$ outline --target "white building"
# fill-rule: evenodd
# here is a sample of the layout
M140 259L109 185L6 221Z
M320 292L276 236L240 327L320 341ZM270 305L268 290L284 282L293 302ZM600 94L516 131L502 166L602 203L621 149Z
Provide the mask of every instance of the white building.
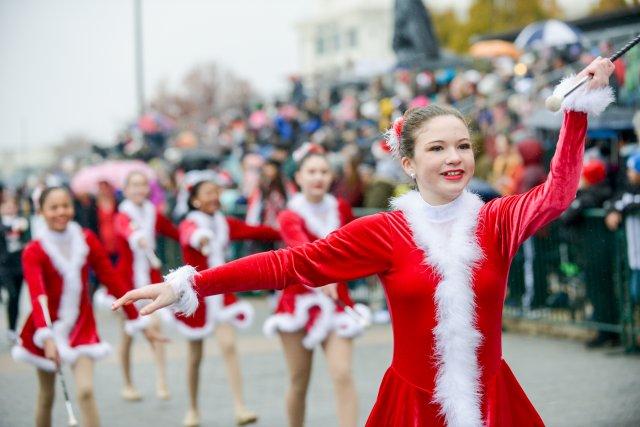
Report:
M395 62L395 56L392 49L393 23L393 0L314 0L312 17L297 24L298 42L302 78L314 81L325 78L366 77L389 69Z

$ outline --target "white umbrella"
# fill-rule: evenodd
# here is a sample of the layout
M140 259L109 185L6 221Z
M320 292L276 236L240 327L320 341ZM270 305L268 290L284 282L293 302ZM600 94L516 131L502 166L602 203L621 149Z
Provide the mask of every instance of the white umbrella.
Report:
M558 20L550 20L533 23L524 28L517 37L514 44L521 49L537 49L545 47L558 46L563 46L582 42L583 35L578 29Z

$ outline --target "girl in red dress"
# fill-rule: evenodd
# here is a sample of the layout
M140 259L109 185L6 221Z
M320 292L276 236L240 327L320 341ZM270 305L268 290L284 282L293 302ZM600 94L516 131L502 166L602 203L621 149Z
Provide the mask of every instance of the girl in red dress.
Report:
M143 297L155 300L143 312L148 313L172 303L179 309L189 311L194 307L192 293L206 295L239 290L272 288L283 289L301 283L313 286L375 274L379 275L386 291L394 335L394 352L392 362L382 381L377 400L367 421L367 426L446 426L453 427L542 426L543 422L501 356L501 317L510 263L519 246L538 229L559 216L570 204L576 195L582 164L588 112L598 114L613 100L611 89L606 86L614 65L607 59L598 58L577 76L562 82L556 90L563 95L581 76L592 75L592 80L563 101L564 118L550 172L545 182L525 193L496 199L485 204L475 195L464 190L475 168L469 132L463 117L457 110L436 105L410 110L394 124L390 146L400 156L403 169L415 179L417 189L393 200L395 210L358 219L320 240L300 246L251 256L193 275L183 270L166 277L163 285L146 287L130 293L116 302L114 308Z
M45 223L34 240L27 245L23 253L24 276L29 289L32 311L25 322L18 344L11 349L14 359L30 363L37 367L39 388L36 412L36 426L51 426L51 412L54 399L56 365L62 363L71 364L75 376L77 397L82 419L82 426L99 426L99 418L93 392L93 362L108 355L111 349L108 343L100 341L89 296L88 273L90 267L114 296L123 295L128 289L119 279L96 235L72 221L74 214L72 197L65 187L50 187L41 193L39 206ZM134 305L125 308L126 317L125 332L132 335L142 329L151 342L156 335L147 329L148 319L140 317ZM45 295L52 322L52 329L46 326L45 315L39 301Z
M253 308L247 301L240 301L232 292L200 299L200 304L194 315L187 317L177 314L175 325L178 331L189 340L188 379L190 406L184 421L184 426L196 426L200 424L198 401L199 374L203 351L203 339L214 332L220 346L227 370L230 385L234 401L237 425L246 425L257 421L257 415L247 409L243 399L242 382L236 346L236 337L234 327L245 328L250 325L254 314ZM180 241L184 262L199 271L224 264L229 242L235 240L253 239L273 241L281 239L279 233L271 227L263 226L250 226L240 220L230 217L225 217L220 211L220 188L215 182L205 180L197 183L190 188L188 202L189 212L179 227Z
M279 334L283 347L289 371L290 382L286 397L287 410L290 426L302 426L304 422L306 397L311 371L313 349L320 344L325 352L335 388L339 422L340 426L355 426L357 422L357 397L351 373L352 338L360 334L365 327L344 312L344 306L355 306L349 295L347 284L343 281L326 286L320 291L299 283L288 287L281 292L274 314L266 320L263 329L267 335ZM293 155L298 158L298 170L294 178L301 191L290 199L286 209L277 216L283 241L287 246L299 246L326 236L353 219L351 208L346 201L336 198L328 193L332 180L332 172L327 159L316 146L306 145ZM368 307L356 303L355 308L363 317L370 317Z
M148 179L143 172L133 172L126 178L124 189L125 200L120 203L115 220L115 229L117 241L118 257L116 268L130 289L135 289L161 280L160 262L155 253L157 233L178 241L178 231L168 218L161 214L149 200L150 188ZM123 332L120 353L120 358L123 369L124 385L122 392L122 397L127 400L139 400L143 398L133 384L131 373L131 349L134 338ZM165 354L164 343L155 341L152 345L157 370L156 385L156 393L159 398L165 400L170 398L166 378ZM159 335L161 329L159 316L154 316L151 326Z

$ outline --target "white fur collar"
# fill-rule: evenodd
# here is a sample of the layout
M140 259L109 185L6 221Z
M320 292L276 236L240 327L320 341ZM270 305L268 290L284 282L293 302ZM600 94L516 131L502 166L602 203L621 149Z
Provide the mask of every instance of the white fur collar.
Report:
M474 427L483 425L480 406L481 392L479 380L480 374L476 353L482 338L475 325L475 305L472 278L473 268L483 255L476 238L476 229L478 213L483 203L476 195L465 191L456 201L447 221L435 221L429 217L433 215L433 206L428 205L416 190L392 200L392 206L402 211L411 229L415 243L425 252L424 262L435 268L441 278L435 292L437 325L433 331L435 338L437 365L436 383L433 398L439 405L449 427Z
M125 213L130 218L132 230L138 230L142 231L147 239L147 243L153 248L155 248L155 233L156 213L156 209L152 202L146 200L141 207L126 198L118 207L118 211Z
M41 228L39 239L41 246L64 281L57 313L58 322L62 323L63 330L68 334L75 323L79 314L80 298L82 290L82 269L86 261L89 250L82 228L76 222L70 222L64 232L57 232L50 230L47 226ZM68 245L70 256L69 258L64 257L59 245Z
M289 209L295 212L303 218L306 227L315 237L323 238L340 227L341 221L338 209L338 201L332 194L326 194L321 202L316 204L309 202L302 193L298 193L291 198L287 205Z
M209 245L207 257L208 257L208 267L214 267L224 264L227 247L229 240L229 229L226 218L221 212L217 211L213 215L209 215L200 211L194 210L187 215L186 219L193 221L197 225L199 229L208 231Z

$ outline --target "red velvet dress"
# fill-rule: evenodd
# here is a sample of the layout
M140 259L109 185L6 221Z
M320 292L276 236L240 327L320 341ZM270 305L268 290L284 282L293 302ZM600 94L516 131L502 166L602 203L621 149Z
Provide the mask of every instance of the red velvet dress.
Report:
M269 226L251 226L240 220L230 217L225 217L222 213L218 212L212 216L198 211L191 211L179 226L180 241L184 262L199 271L224 264L228 243L234 240L280 240L280 233ZM226 293L222 295L216 295L200 298L200 303L195 313L189 318L176 313L174 325L178 331L190 340L202 339L210 334L218 322L227 322L239 328L244 328L250 326L254 313L253 307L247 301L241 301L232 293ZM206 254L202 253L200 243L203 237L208 238L209 244L205 250Z
M29 243L23 253L23 265L25 279L29 288L32 310L25 323L20 336L20 342L11 350L14 359L30 363L41 369L55 371L55 364L44 357L43 345L46 338L53 337L62 361L71 364L80 356L87 356L97 360L110 353L110 346L99 338L88 291L88 271L90 266L113 296L121 296L128 290L114 270L103 247L94 233L72 222L65 233L56 233L44 228L38 239ZM146 319L139 317L135 306L129 305L124 310L129 320L125 324L126 333L132 334L146 326ZM42 308L37 297L42 295L47 295L48 308L53 324L52 329L47 328ZM60 254L61 244L69 250L69 259Z
M368 426L513 426L524 427L544 424L501 356L501 318L510 264L521 243L567 208L576 195L581 169L587 121L586 113L568 111L565 115L550 173L544 183L523 194L500 198L483 205L476 196L466 192L448 205L437 207L427 205L417 192L411 192L393 201L396 210L361 218L348 224L321 240L272 252L258 254L201 272L195 278L195 291L202 295L264 288L283 289L299 285L318 286L378 274L385 289L392 320L394 351L392 362L382 381L377 399L367 422Z
M177 229L170 220L160 213L151 202L146 201L141 209L126 199L120 204L118 213L115 218L115 228L117 239L118 257L116 268L130 289L132 289L150 284L162 282L162 275L160 269L155 267L150 263L149 256L155 249L156 235L160 234L178 241L179 237ZM146 250L140 247L139 243L143 238L148 246Z
M299 283L286 287L280 294L275 313L266 320L263 329L266 335L273 336L277 331L291 332L305 329L306 333L302 343L305 347L311 349L322 342L333 330L340 336L350 338L359 335L364 327L344 312L343 304L355 308L362 316L370 317L370 312L366 306L353 303L346 282L339 280L337 291L343 305L339 305L322 293ZM299 193L292 197L288 204L288 209L279 213L278 220L283 241L288 246L300 246L325 236L353 220L352 207L345 201L327 194L320 204L314 205L306 201L303 195Z

